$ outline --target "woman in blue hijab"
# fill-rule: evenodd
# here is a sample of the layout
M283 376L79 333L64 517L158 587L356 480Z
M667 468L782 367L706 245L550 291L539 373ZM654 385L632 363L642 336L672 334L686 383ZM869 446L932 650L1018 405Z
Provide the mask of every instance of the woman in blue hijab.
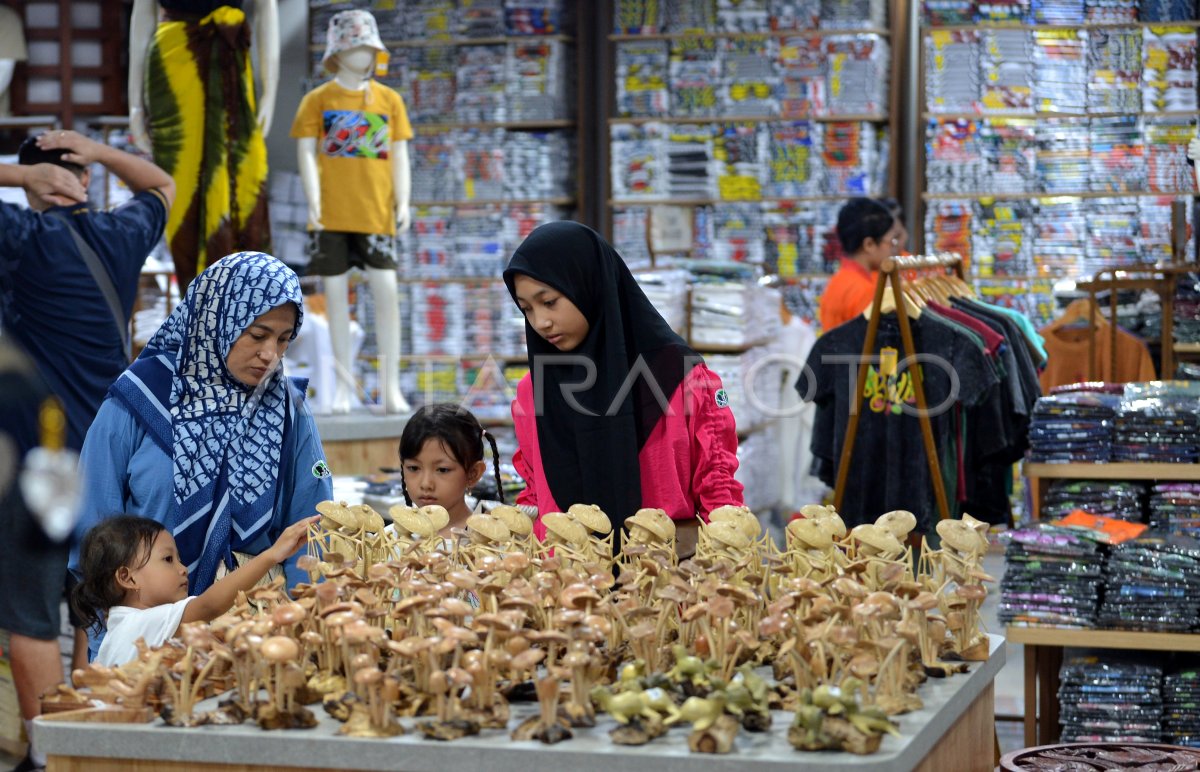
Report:
M84 534L104 518L123 513L148 517L164 524L172 533L189 572L189 594L200 594L213 583L221 566L234 567L236 553L256 554L268 548L286 526L315 513L315 504L332 497L330 474L312 416L303 403L304 383L284 376L281 358L303 322L303 303L297 274L274 257L256 252L241 252L215 262L191 283L182 302L149 341L137 360L113 384L86 437L80 459L85 500L69 566L78 573L78 543ZM289 586L306 579L293 558L285 565Z

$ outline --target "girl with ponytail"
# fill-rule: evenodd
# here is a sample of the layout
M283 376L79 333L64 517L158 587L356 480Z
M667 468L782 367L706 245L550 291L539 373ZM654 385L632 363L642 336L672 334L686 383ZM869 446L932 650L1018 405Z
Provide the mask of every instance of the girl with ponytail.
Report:
M471 512L465 500L467 493L482 477L488 468L484 460L484 441L489 444L492 455L492 467L499 498L503 503L503 492L499 469L499 455L495 438L484 429L473 414L458 404L444 403L422 406L407 422L402 434L399 447L404 495L409 506L441 505L450 513L450 521L444 532L448 534L450 528L463 528Z

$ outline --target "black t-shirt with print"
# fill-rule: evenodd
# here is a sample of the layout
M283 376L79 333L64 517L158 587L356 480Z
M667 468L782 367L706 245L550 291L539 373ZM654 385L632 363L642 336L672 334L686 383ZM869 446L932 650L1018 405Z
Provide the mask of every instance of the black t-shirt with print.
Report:
M817 403L812 449L822 480L832 485L849 421L851 402L860 409L858 431L840 513L848 526L872 521L882 513L904 508L917 514L920 529L928 530L938 515L909 371L901 354L895 376L880 379L878 358L871 363L863 395L851 396L856 384L857 365L865 341L868 321L860 316L820 336L812 350L805 370L796 386L802 398ZM969 411L995 397L998 379L979 346L949 326L919 318L911 321L916 349L922 354L921 369L934 438L941 458L954 457L945 451L956 443L956 404ZM882 316L873 353L877 357L885 347L904 351L895 314ZM977 441L988 443L984 435Z

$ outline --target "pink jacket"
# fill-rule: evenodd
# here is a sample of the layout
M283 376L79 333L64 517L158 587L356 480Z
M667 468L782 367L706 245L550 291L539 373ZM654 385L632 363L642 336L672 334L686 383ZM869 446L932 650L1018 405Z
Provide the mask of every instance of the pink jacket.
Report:
M639 454L643 506L661 508L673 519L686 519L699 515L706 519L709 512L721 505L743 505L743 485L733 478L737 467L737 437L734 416L728 407L719 377L702 364L693 368L671 397L668 411L655 427ZM514 466L527 484L516 503L536 506L541 513L563 510L554 500L543 472L530 376L526 375L519 383L512 411L519 448L513 456ZM534 529L539 538L544 536L540 515ZM563 502L563 507L589 502Z

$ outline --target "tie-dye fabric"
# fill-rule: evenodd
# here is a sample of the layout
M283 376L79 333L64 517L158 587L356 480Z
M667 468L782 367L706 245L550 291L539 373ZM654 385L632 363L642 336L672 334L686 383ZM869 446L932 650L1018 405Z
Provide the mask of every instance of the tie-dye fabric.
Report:
M219 563L233 564L231 551L250 541L271 523L280 465L280 449L292 423L295 406L281 365L252 390L235 380L224 363L236 339L259 316L290 301L297 307L296 332L302 320L302 298L298 276L278 259L258 252L241 252L218 261L200 274L188 289L184 299L152 337L138 359L110 389L173 460L173 482L177 513L168 523L188 569L191 592L199 592L213 583Z

